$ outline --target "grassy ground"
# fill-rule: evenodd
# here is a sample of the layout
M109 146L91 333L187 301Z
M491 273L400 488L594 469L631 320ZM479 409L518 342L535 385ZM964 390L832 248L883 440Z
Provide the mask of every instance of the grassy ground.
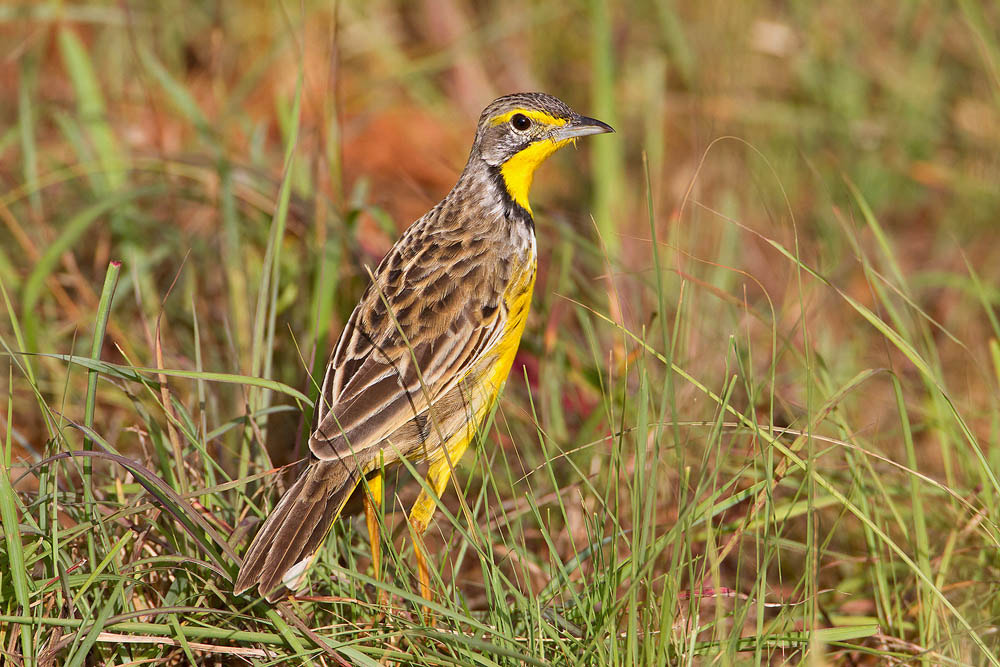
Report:
M656 2L493 5L452 0L256 4L173 1L161 3L8 3L0 8L0 425L4 463L0 481L0 650L11 664L500 664L833 663L999 664L1000 404L1000 250L995 229L1000 203L1000 12L975 3ZM282 485L274 467L298 460L318 371L373 266L402 228L445 194L464 162L477 113L496 94L543 89L619 129L556 157L540 172L533 195L542 260L534 307L511 379L479 447L465 457L427 538L437 564L435 622L421 614L404 509L420 488L407 468L392 476L386 522L387 577L376 583L358 517L339 523L300 598L272 608L230 595L237 559ZM392 612L380 620L374 603L379 587L391 593Z

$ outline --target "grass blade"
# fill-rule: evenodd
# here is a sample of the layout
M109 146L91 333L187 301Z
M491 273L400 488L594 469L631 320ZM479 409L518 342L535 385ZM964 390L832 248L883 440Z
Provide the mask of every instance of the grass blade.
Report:
M104 341L112 301L120 272L120 262L112 262L108 268L100 298L91 349L91 358L99 361ZM93 428L93 423L97 392L98 372L91 368L88 372L88 382L85 409L84 425L89 428ZM94 517L94 502L91 461L88 459L84 461L83 476L85 504L89 515ZM92 535L88 535L88 550L91 563L95 561L94 545ZM84 449L89 450L93 447L89 438L84 438Z
M13 398L11 394L13 386L13 365L8 369L7 424L3 454L3 468L0 472L0 512L5 540L5 548L16 601L23 614L29 613L29 587L18 517L17 498L11 482L13 411ZM35 654L32 644L32 628L33 622L30 620L20 626L22 656L31 665Z

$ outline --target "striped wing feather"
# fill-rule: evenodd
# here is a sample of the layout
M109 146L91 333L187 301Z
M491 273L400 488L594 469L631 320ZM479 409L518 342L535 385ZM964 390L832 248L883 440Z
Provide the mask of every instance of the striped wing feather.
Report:
M425 420L428 409L449 392L483 359L502 337L506 316L500 304L502 292L482 271L467 270L456 282L453 266L438 264L437 270L427 272L416 262L396 275L396 281L387 280L398 257L405 254L405 247L392 252L377 270L374 281L351 316L326 371L316 425L309 442L312 453L323 461L355 456L362 466L371 461L382 440L391 435L397 439L401 433L419 433L421 429L403 429L407 422ZM405 451L414 443L393 443ZM406 280L415 274L424 280ZM443 282L440 277L452 275L452 279ZM419 256L425 262L432 258Z

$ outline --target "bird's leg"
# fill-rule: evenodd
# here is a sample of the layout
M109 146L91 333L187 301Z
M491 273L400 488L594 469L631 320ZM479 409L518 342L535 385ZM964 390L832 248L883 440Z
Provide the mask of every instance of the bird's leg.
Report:
M433 598L433 593L430 584L429 573L423 541L423 536L435 511L437 500L442 494L452 473L453 466L452 462L459 460L469 442L464 443L447 451L443 457L429 466L427 481L433 496L425 486L410 511L408 520L413 533L414 551L417 562L421 596L430 602ZM425 612L429 611L425 606Z
M383 477L381 471L368 478L367 483L368 488L364 496L364 505L367 529L370 543L373 573L376 581L381 583L381 549L379 513L383 503ZM385 606L388 602L388 597L385 589L379 588L377 594L377 601L380 606Z

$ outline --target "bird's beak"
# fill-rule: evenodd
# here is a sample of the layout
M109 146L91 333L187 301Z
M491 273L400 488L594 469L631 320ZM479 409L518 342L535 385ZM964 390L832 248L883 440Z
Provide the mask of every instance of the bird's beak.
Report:
M590 135L616 132L611 126L603 122L593 118L577 115L570 120L567 124L558 128L553 132L552 137L555 141L562 141Z

